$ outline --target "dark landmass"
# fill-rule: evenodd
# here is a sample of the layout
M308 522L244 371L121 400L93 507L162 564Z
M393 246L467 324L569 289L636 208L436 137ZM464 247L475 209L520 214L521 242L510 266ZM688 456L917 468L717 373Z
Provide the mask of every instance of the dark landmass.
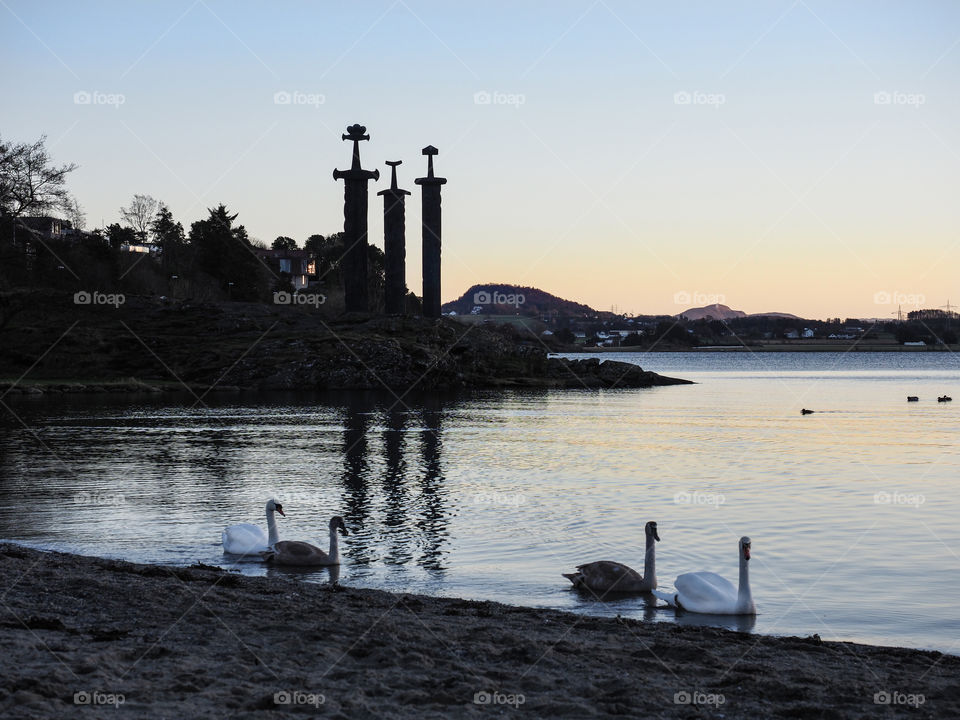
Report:
M777 318L798 321L803 321L800 317L789 313L777 312L745 313L745 311L733 309L726 305L720 303L698 307L689 308L675 316L691 321L702 320L710 318L717 320L729 320L741 318Z
M417 389L440 390L507 387L636 388L688 383L679 379L661 376L627 363L549 358L546 345L532 333L509 326L463 325L453 320L359 315L328 318L315 308L232 302L192 303L129 295L120 305L75 305L72 295L55 292L19 294L0 331L0 391L44 392L205 390L209 388L252 390L388 389L399 392Z
M505 314L509 315L542 316L557 315L563 317L579 317L603 315L613 315L609 313L599 313L588 305L564 299L537 288L503 283L474 284L456 300L443 304L441 309L443 313L455 312L460 315L470 314L475 307L481 307L483 314L490 315Z
M0 686L0 715L24 720L72 717L230 718L331 717L338 718L583 717L734 718L960 718L960 657L934 652L823 641L817 636L805 638L750 635L714 628L582 616L549 610L305 583L282 571L263 578L246 577L200 565L189 568L141 565L0 544L0 571L5 579L0 615L3 682Z

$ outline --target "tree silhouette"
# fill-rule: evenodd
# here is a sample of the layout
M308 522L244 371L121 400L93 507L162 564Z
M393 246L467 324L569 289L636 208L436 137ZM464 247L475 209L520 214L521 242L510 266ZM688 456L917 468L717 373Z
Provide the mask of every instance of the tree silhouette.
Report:
M79 208L65 187L66 176L79 166L73 163L57 166L52 164L45 146L46 135L32 143L11 143L0 140L0 216L17 217L28 215L38 216L57 211L69 215Z
M296 241L291 238L284 236L279 236L272 242L272 250L294 250L298 249Z
M120 208L121 217L133 228L142 244L147 241L147 233L159 204L157 200L148 195L135 194L129 206Z
M209 209L209 218L192 223L188 239L195 250L199 268L218 281L221 288L231 300L255 300L265 293L264 280L264 268L255 255L244 225L233 226L238 215L229 213L224 205L220 204L216 209Z

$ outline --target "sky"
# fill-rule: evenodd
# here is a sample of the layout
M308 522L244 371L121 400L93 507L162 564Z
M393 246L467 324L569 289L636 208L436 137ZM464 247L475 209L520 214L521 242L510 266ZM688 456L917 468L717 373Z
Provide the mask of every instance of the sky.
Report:
M443 190L443 301L453 300L476 282L530 285L599 309L640 314L671 314L717 301L747 312L782 311L809 317L895 317L896 311L960 303L960 96L960 3L799 0L664 3L608 0L460 3L408 0L372 0L364 3L177 0L142 2L0 0L0 137L23 142L45 134L55 161L78 163L68 185L86 210L89 228L114 222L136 192L164 201L185 227L224 202L254 238L268 243L281 234L298 240L342 230L343 183L332 180L332 170L350 166L350 145L340 137L353 122L365 125L372 139L360 144L363 167L382 171L370 188L370 240L382 248L382 190L390 183L386 160L400 160L399 185L413 192L407 200L407 286L420 291L420 190L412 181L426 174L425 145L437 146L436 173L449 179Z

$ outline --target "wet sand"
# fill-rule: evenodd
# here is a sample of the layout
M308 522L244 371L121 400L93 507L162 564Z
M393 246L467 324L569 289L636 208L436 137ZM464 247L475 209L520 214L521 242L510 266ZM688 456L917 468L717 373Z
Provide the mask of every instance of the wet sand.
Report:
M553 611L307 583L283 572L263 578L243 577L214 568L152 566L34 550L4 543L0 548L0 718L278 718L290 715L348 718L566 717L793 718L960 717L960 657L928 651L744 634L712 628L583 616Z

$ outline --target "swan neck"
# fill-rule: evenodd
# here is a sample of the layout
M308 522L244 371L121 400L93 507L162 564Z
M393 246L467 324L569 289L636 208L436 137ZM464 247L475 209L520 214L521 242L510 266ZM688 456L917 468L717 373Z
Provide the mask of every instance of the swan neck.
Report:
M643 576L645 580L650 580L655 579L655 542L656 542L651 534L647 534L646 539L644 570Z
M278 532L275 518L275 514L273 510L268 510L266 514L267 518L268 536L268 545L271 547L275 545L278 541Z
M748 604L752 602L752 598L749 580L749 561L743 556L743 552L741 549L739 580L738 598L739 604Z
M329 555L330 559L339 559L339 554L338 533L336 528L333 526L330 530L330 538Z

